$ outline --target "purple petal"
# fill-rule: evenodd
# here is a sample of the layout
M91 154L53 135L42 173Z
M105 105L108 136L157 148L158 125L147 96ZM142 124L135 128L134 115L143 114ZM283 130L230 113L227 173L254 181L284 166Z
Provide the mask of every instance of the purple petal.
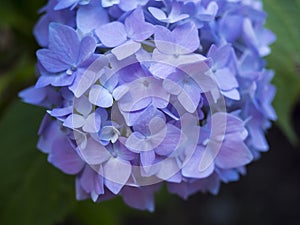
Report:
M55 121L47 114L46 114L43 119L38 133L40 136L37 146L42 152L46 153L50 153L52 150L52 148L54 140L63 138L65 135L65 133L63 133L59 124Z
M155 152L159 155L166 156L176 151L180 141L181 131L180 129L171 124L167 124L167 131L165 139L162 142L155 150Z
M154 209L154 190L155 192L157 188L154 184L150 186L140 187L130 187L126 186L122 191L122 195L124 202L134 208L136 208L142 210L146 209L153 213Z
M253 156L246 145L242 142L240 141L230 140L223 142L223 143L219 153L218 154L215 160L216 165L221 168L226 169L228 169L243 166L247 164L253 160Z
M77 154L75 150L73 149L65 137L60 139L57 139L53 144L52 150L49 156L48 160L54 165L60 169L64 172L68 174L75 174L79 172L83 169L84 163Z
M79 181L81 186L84 190L84 191L88 193L95 192L99 195L100 194L104 194L104 189L103 178L93 169L88 165L86 165L83 171L83 172L80 176Z

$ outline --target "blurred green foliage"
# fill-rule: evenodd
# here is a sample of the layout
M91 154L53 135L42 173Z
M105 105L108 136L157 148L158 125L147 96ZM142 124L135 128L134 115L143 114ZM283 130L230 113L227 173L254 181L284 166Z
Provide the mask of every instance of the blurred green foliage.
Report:
M293 108L300 99L300 46L299 42L300 38L300 27L299 23L300 17L300 0L291 0L287 1L277 0L264 0L264 7L268 14L267 25L277 36L277 41L272 46L272 54L267 59L268 67L275 70L276 73L273 82L277 88L277 94L273 104L278 115L278 124L289 138L292 143L297 144L298 140L292 126L292 119L291 117Z
M38 126L42 118L43 110L22 103L16 98L18 91L34 83L35 51L38 47L32 34L32 29L38 18L37 10L47 2L44 0L1 0L0 15L0 133L1 140L0 161L0 224L7 225L53 225L66 220L73 224L92 225L102 223L108 225L119 224L122 217L127 213L133 213L134 211L126 207L119 198L115 200L99 204L94 204L89 201L79 203L75 201L74 186L74 177L65 175L46 162L48 157L36 150ZM280 0L264 0L265 8L269 15L267 26L277 34L277 42L272 45L272 53L267 59L269 68L274 69L276 73L274 81L278 91L274 104L278 115L278 124L293 143L297 143L297 138L291 126L291 115L293 107L300 98L300 28L299 24L300 18L300 0L292 0L288 2ZM165 197L161 194L161 198Z

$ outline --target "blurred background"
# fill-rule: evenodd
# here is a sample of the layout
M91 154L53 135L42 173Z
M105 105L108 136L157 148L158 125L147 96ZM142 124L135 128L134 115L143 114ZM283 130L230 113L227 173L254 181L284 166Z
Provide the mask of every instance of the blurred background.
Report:
M298 225L300 220L300 151L299 147L300 123L300 0L263 0L265 9L269 15L267 25L277 36L277 42L272 45L272 54L267 58L268 68L275 69L276 75L273 82L278 90L274 103L279 119L268 132L267 136L270 146L270 151L262 155L261 159L249 166L247 174L239 182L222 185L220 192L217 196L199 193L191 197L186 201L170 194L163 188L156 196L156 209L154 213L142 212L126 207L120 198L99 204L95 204L90 201L76 202L74 191L74 177L63 174L47 162L47 157L36 149L38 127L43 115L43 110L20 102L17 95L20 90L34 84L35 53L38 47L32 34L32 29L38 18L38 10L47 2L44 0L0 0L0 225L104 225L161 224L246 225L275 225L279 224Z

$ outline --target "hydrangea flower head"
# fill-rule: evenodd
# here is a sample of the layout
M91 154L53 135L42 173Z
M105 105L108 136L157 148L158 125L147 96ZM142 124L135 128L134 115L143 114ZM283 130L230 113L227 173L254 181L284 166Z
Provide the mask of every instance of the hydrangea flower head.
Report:
M36 85L21 92L20 96L25 102L45 107L46 114L40 128L38 148L49 156L48 161L61 170L76 177L76 198L80 200L90 198L97 203L120 195L128 205L143 210L154 211L154 194L164 183L169 191L185 198L198 191L216 194L222 181L227 182L238 180L240 175L245 173L245 167L269 148L264 135L276 116L271 104L276 90L270 83L273 73L265 68L264 56L270 53L269 45L275 38L271 31L264 28L265 15L260 0L163 0L50 0L42 11L43 15L35 27L34 33L42 48L37 51L38 79Z

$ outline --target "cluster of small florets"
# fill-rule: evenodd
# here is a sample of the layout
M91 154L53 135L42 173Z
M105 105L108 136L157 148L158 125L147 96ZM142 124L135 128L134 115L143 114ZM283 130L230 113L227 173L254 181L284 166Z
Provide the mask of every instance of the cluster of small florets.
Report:
M266 17L260 1L254 0L51 0L41 11L42 15L33 32L42 49L37 51L38 65L38 79L36 85L19 93L25 102L45 107L47 111L39 132L38 148L49 155L48 161L66 173L76 175L76 194L78 199L92 198L95 202L121 195L127 204L136 208L154 210L153 194L165 183L169 191L185 198L197 191L217 193L221 181L226 182L238 180L240 174L245 174L245 166L259 156L261 152L269 149L265 137L265 131L276 117L271 104L276 89L270 84L273 74L265 68L263 57L270 53L269 44L274 41L274 35L263 26Z

